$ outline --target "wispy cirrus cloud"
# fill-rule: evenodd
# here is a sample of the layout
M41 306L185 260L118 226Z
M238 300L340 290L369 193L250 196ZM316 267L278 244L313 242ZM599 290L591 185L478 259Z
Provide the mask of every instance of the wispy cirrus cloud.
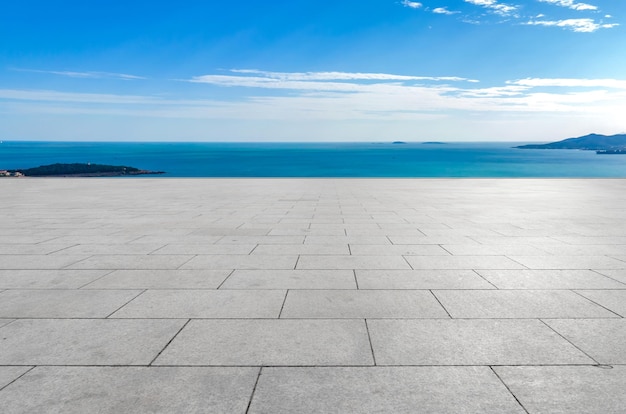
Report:
M496 14L503 16L507 16L514 15L519 8L519 6L502 3L499 3L495 0L463 0L468 3L485 8Z
M587 79L565 78L527 78L519 80L506 82L509 84L530 87L584 87L582 88L596 87L620 89L626 90L626 80L606 79Z
M451 11L446 8L448 7L439 7L433 9L432 12L436 14L452 15L462 13L459 11Z
M422 7L423 6L422 3L406 0L404 0L400 3L405 7L406 7L414 9L418 9Z
M569 8L570 9L582 11L587 10L596 10L599 8L596 6L584 3L577 3L573 0L537 0L540 2L548 3L563 7Z
M305 81L309 82L320 81L344 81L349 80L372 81L459 81L478 82L475 80L461 77L441 76L437 77L427 76L412 76L381 73L339 72L332 71L328 72L281 72L263 71L255 69L232 69L227 71L236 75L206 75L194 77L189 81L193 82L218 83L223 81L240 80L246 83L250 80L263 82L294 81ZM249 75L255 75L259 77L247 76Z
M602 19L598 19L599 7L595 5L574 0L531 0L535 2L544 4L540 10L534 10L532 14L523 12L529 9L527 2L532 1L513 0L509 3L505 3L498 0L463 0L464 3L475 6L481 10L480 12L470 10L458 11L450 10L444 6L432 8L425 4L420 6L424 11L442 15L459 15L458 20L465 23L477 25L484 24L501 24L506 23L527 26L535 26L554 27L580 33L591 33L603 29L609 29L617 27L619 23L606 23ZM573 11L582 13L584 17L575 18L568 14ZM609 19L614 16L604 13L604 19ZM557 6L562 9L569 9L559 11L552 6Z
M548 20L530 20L524 24L528 25L565 28L576 32L589 33L594 32L600 29L607 29L619 26L617 23L597 23L594 19L586 18L582 18L578 19Z
M118 73L95 71L85 71L81 72L77 71L66 71L44 70L33 69L13 68L12 70L23 72L49 74L73 78L92 79L109 79L132 80L138 80L147 79L144 77L122 73Z

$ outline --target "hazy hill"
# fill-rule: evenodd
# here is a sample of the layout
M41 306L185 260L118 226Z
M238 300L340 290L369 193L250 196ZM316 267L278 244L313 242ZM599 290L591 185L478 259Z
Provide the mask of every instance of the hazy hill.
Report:
M514 148L531 149L569 149L592 150L613 150L626 149L626 134L618 134L609 136L597 134L591 134L580 137L571 138L556 142L545 144L533 144L518 146Z

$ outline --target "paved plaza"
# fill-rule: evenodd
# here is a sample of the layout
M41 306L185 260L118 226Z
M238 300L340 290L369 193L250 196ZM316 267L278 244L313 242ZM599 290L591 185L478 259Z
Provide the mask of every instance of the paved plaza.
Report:
M30 179L0 179L0 412L9 413L603 413L626 413L626 180L580 179Z

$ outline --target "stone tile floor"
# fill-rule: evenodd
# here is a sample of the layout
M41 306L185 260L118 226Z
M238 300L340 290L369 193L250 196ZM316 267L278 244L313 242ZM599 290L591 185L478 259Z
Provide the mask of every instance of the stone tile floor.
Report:
M626 180L543 179L160 179L0 179L0 412L5 413L154 413L626 413Z

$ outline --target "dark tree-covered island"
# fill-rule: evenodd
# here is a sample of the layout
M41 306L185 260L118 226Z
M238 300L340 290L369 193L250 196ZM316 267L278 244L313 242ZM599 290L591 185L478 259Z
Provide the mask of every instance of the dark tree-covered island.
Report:
M134 167L124 166L117 166L86 163L69 163L71 164L55 163L57 164L46 165L33 168L13 170L7 171L13 175L19 175L36 177L53 176L76 177L103 177L126 176L133 176L151 174L165 174L161 171L156 171L142 170Z
M626 134L606 135L594 134L590 134L581 137L571 138L556 142L544 144L531 144L518 146L514 148L527 149L567 149L590 150L594 150L599 154L626 154Z

